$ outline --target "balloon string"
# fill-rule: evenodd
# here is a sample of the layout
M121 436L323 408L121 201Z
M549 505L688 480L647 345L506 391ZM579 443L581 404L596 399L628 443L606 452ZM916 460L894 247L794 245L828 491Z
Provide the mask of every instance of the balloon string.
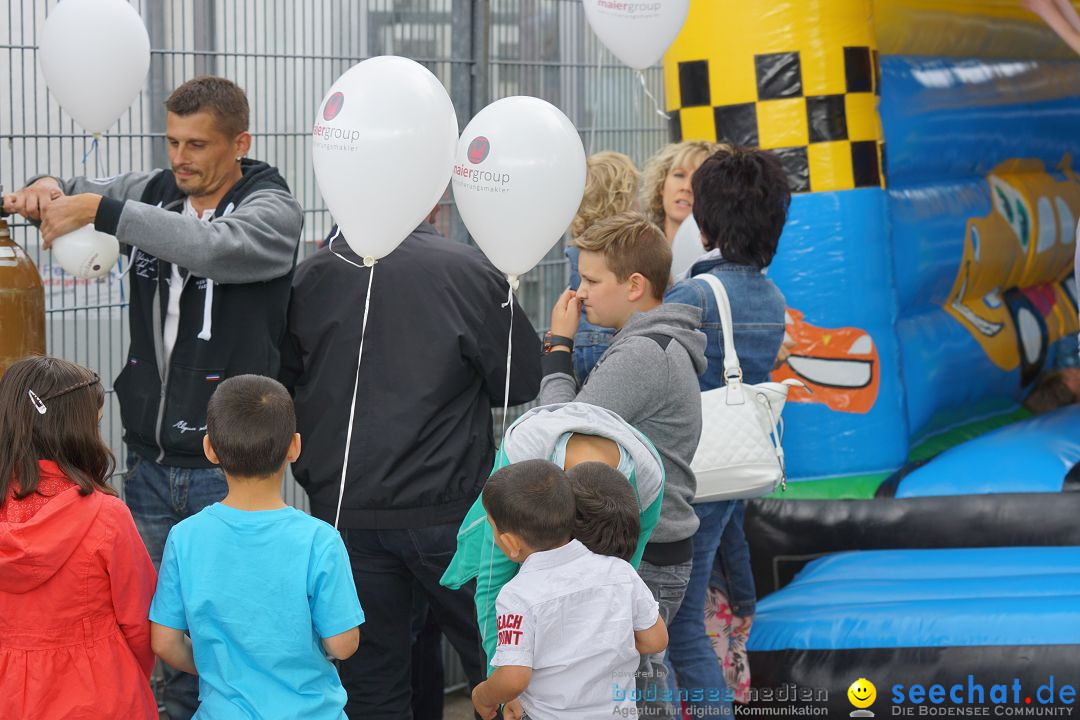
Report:
M334 528L338 530L343 499L355 417L356 401L358 390L361 362L370 304L371 290L373 283L374 266L371 266L362 322L362 328L352 400L350 410L342 471L336 512L335 517Z
M661 109L660 104L653 94L648 89L644 75L642 71L638 70L636 73L641 85L642 89L647 97L652 101L656 113L662 118L670 120L670 116Z
M500 435L500 445L504 440L507 422L507 416L511 374L512 341L514 310L513 294L514 290L514 280L508 277L509 285L507 302L502 305L503 308L509 306L510 314L510 329L508 339L508 345L502 419Z
M97 134L96 136L95 134L90 145L82 159L82 163L85 168L90 155L96 151L99 143ZM95 155L95 166L97 166L98 159ZM95 174L97 174L97 170L95 168Z
M594 152L596 132L598 121L600 75L602 71L603 55L603 47L598 43L597 46L597 71L594 83L591 101L592 107L592 126L590 131L589 148L588 154L590 155Z
M338 239L341 235L340 226L337 226L334 234L328 243L328 247L331 253L333 254L341 260L349 264L362 269L364 265L356 263L346 258L335 250L333 246L334 241ZM370 291L370 284L369 286L369 293Z

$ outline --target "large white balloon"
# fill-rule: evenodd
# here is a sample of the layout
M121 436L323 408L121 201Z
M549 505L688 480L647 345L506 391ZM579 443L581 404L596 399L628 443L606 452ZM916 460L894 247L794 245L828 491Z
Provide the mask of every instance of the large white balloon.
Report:
M119 243L115 236L96 231L92 225L87 225L55 239L52 247L53 259L69 274L82 279L98 278L107 275L116 263L119 255Z
M441 198L449 181L453 165L458 128L454 108L445 88L431 72L410 59L383 55L357 63L336 80L321 104L312 129L313 165L320 192L351 248L364 259L378 259L390 253L415 229Z
M599 39L617 58L630 67L640 70L650 67L658 62L679 33L687 17L690 0L642 0L631 2L620 0L583 0L586 18Z
M509 97L492 103L475 116L466 128L458 144L453 174L454 198L461 217L473 238L496 267L509 276L523 275L539 262L564 233L578 208L584 191L586 167L584 150L578 132L566 116L551 104L533 97Z
M40 64L49 90L68 114L89 133L101 133L108 129L132 103L143 86L150 64L150 43L146 29L138 13L126 0L63 0L48 14L40 40Z
M679 226L672 243L672 251L673 257L671 275L676 278L690 269L693 263L706 252L702 243L700 232L692 215L689 215Z

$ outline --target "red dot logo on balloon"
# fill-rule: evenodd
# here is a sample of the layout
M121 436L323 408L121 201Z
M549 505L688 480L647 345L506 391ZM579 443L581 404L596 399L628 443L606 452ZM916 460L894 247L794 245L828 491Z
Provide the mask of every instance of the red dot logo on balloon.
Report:
M342 92L334 92L327 101L324 107L323 114L324 120L329 121L333 119L338 115L342 108L344 103L344 97Z
M484 161L488 155L490 150L490 142L485 136L477 136L470 144L467 152L467 156L470 163L474 164L478 164Z

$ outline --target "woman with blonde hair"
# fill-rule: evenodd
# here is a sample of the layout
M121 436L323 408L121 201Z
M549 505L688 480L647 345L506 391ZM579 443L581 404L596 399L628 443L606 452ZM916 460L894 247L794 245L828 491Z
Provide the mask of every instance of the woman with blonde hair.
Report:
M716 143L700 140L689 140L666 145L649 159L645 166L643 176L643 210L647 217L664 231L670 245L683 221L691 215L693 205L692 176L705 159L724 146Z
M610 151L601 151L588 157L585 191L577 213L571 222L570 233L572 237L579 237L595 222L635 208L637 204L640 176L632 160L624 154ZM586 321L583 308L581 322L572 342L574 368L579 382L583 381L610 344L614 330L593 325ZM576 290L580 283L578 268L579 249L571 245L564 250L570 267L570 288Z

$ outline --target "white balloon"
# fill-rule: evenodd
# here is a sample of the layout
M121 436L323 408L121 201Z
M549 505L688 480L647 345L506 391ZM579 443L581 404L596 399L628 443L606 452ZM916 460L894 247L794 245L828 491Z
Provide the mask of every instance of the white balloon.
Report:
M456 114L445 88L431 72L412 60L394 56L380 56L358 63L338 78L321 103L312 130L313 165L320 192L351 248L364 259L377 259L388 255L414 230L442 197L451 176L458 130Z
M126 0L63 0L48 14L40 40L40 65L49 90L68 114L89 133L100 133L108 129L133 102L143 86L150 65L150 43L146 29L137 11Z
M53 259L69 274L82 279L98 278L107 275L116 263L119 255L119 243L115 236L96 231L92 225L87 225L55 239L52 247Z
M673 239L672 246L673 261L671 275L676 278L690 269L694 262L706 252L701 240L701 235L692 214L681 223Z
M476 242L496 267L509 276L522 275L536 265L562 236L579 207L584 190L586 169L585 154L578 132L566 116L551 104L533 97L509 97L497 101L481 110L467 126L458 143L457 160L453 170L453 193L461 218Z
M678 35L687 17L690 0L583 0L586 17L598 38L621 61L632 68L643 70L657 63Z

